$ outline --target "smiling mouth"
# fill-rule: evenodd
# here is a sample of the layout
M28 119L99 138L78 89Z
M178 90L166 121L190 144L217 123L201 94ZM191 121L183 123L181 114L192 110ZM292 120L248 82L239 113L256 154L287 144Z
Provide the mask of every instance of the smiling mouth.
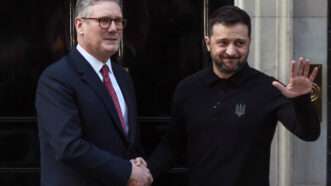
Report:
M233 63L237 62L239 60L237 59L231 58L233 59L223 59L224 62Z

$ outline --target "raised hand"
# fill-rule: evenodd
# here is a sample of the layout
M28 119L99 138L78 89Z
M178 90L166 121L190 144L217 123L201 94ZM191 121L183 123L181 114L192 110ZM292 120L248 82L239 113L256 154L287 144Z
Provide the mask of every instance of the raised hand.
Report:
M300 96L306 94L310 93L312 91L313 83L314 79L315 79L318 72L318 68L316 66L313 70L311 74L309 74L310 70L310 62L309 60L302 57L301 57L297 60L299 61L292 60L291 63L292 63L291 68L291 74L290 79L288 85L284 86L284 85L277 81L273 81L272 85L279 89L283 95L289 98L292 98Z
M136 160L136 164L134 161L135 160L130 160L130 161L132 165L132 169L130 178L128 182L128 186L148 186L152 184L153 180L153 178L148 168L147 167L142 164L139 166L136 165L137 162L141 160ZM143 163L141 162L139 162L139 163ZM142 157L141 159L143 160ZM144 162L146 163L145 160Z

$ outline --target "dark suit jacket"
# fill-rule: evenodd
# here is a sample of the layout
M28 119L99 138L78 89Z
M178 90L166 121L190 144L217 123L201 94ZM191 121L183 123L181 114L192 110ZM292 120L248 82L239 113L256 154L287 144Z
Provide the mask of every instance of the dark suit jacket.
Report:
M126 136L123 131L113 103L108 93L103 84L93 69L89 64L75 48L73 51L56 63L49 66L41 75L38 85L36 99L36 105L38 121L41 153L41 186L102 186L106 185L111 186L125 186L131 173L131 165L129 159L140 155L139 133L137 128L136 119L136 105L133 85L128 74L123 68L116 64L112 63L113 70L126 102L128 111L128 116L129 134Z

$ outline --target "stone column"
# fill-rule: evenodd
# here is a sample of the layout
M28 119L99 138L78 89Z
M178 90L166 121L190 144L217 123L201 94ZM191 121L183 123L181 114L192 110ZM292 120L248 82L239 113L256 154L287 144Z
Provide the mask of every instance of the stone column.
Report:
M294 8L294 17L293 21L294 35L294 50L293 48L294 57L304 56L311 59L312 63L322 64L322 68L320 72L322 83L321 105L322 109L321 136L316 142L307 143L295 138L294 143L294 159L293 166L295 170L293 177L293 186L326 186L327 160L327 98L327 68L328 70L327 61L327 14L328 0L293 0Z
M234 0L236 5L246 10L252 16L252 41L251 52L248 60L250 65L287 83L290 67L290 59L302 56L310 58L313 63L323 64L322 73L322 125L321 136L317 142L303 142L296 138L280 125L279 126L273 140L270 177L272 186L326 186L327 151L326 138L327 126L326 127L327 110L326 106L327 100L327 91L326 93L327 82L327 0Z
M289 75L290 65L290 60L293 56L293 0L235 0L235 5L236 5L246 10L252 18L252 41L251 52L248 60L249 60L250 65L278 79L283 82L287 83ZM272 186L293 186L292 182L293 168L293 136L281 125L279 124L273 141L271 157L271 161L270 178Z

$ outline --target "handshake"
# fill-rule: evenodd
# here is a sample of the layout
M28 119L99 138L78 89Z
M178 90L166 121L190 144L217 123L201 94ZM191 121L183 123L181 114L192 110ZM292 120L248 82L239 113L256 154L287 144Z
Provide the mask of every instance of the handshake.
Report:
M153 178L148 168L147 169L147 164L145 160L143 158L139 157L132 159L130 161L132 165L132 169L130 177L128 182L128 186L149 186L152 184L153 180Z

